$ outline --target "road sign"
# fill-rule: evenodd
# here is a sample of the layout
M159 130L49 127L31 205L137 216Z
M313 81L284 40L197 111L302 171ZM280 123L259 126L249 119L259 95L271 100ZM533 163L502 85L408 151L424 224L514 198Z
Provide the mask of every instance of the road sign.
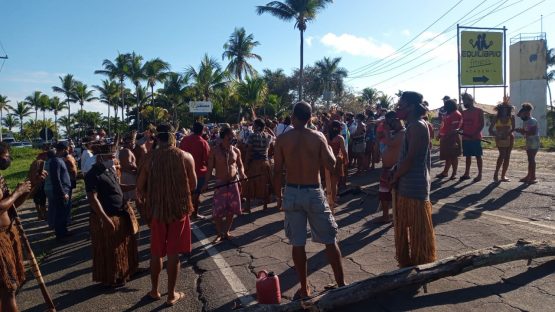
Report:
M212 102L208 101L192 101L190 102L189 103L189 109L191 113L211 113L213 108Z
M504 77L504 33L500 31L462 31L460 45L460 84L462 87L469 86L502 86L505 84Z

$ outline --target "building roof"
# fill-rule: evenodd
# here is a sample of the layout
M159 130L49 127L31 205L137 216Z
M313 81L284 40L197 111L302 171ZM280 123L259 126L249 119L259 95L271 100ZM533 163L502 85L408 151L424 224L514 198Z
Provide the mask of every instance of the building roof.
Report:
M487 115L495 115L496 113L495 109L496 105L485 104L479 103L475 103L475 107L482 109ZM438 113L441 108L442 107L431 110L430 109L430 113L432 117L438 117Z

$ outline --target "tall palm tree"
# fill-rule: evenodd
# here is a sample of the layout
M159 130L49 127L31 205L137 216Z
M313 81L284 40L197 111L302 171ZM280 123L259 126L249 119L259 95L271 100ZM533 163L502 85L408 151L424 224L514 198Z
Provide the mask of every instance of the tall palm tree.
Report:
M302 87L304 66L304 33L307 27L307 22L315 19L317 14L329 4L333 2L333 0L287 0L283 1L273 1L268 3L264 6L257 6L256 10L258 15L268 13L282 20L287 21L295 20L295 28L299 29L300 35L300 69L299 92L299 100L302 100L303 96L303 91Z
M120 98L122 114L122 120L124 120L125 94L125 88L124 81L126 77L129 70L129 64L130 54L118 54L114 63L106 58L101 65L105 68L102 70L97 70L93 73L98 74L106 75L109 79L116 79L119 81L120 93Z
M205 54L198 69L198 70L191 66L188 67L185 71L185 75L190 77L192 80L193 87L196 93L196 96L204 100L208 100L215 90L216 89L226 86L228 73L222 69L220 64L214 59Z
M19 120L16 118L13 117L16 115L12 114L8 114L5 118L2 119L2 126L6 127L10 132L13 130L11 129L20 125Z
M66 131L66 134L68 137L74 124L74 118L71 116L61 116L58 121L60 125L64 127Z
M382 92L382 93L378 98L379 107L389 110L391 107L394 101L393 101L394 99L390 96Z
M68 118L70 118L71 112L72 93L74 92L74 88L76 83L76 81L71 74L67 74L63 77L59 77L61 83L61 87L55 86L52 87L52 90L55 92L64 94L66 98L66 103L68 111ZM67 136L70 136L69 132Z
M59 138L58 123L58 116L61 111L68 108L67 104L59 99L59 98L55 96L51 98L50 99L50 108L53 112L55 117L54 120L54 125L56 133L57 138Z
M40 91L36 91L31 95L26 97L25 100L26 103L35 110L35 123L37 120L38 116L38 112L40 109L41 100L41 96L43 95Z
M177 106L183 103L185 94L189 87L189 75L181 75L174 72L170 72L164 82L164 86L161 90L161 92L169 101L172 108L172 120L175 124L177 117ZM155 115L155 110L152 110L154 121L157 117Z
M237 92L240 98L243 103L247 104L251 111L253 118L256 118L255 110L263 104L268 94L268 90L267 85L263 78L259 77L247 77L244 82L239 83L237 88Z
M166 78L168 76L170 67L169 63L164 61L159 58L155 58L146 62L143 67L144 69L144 75L147 82L147 86L151 88L151 105L154 106L154 87L157 82L163 82Z
M364 103L370 105L374 105L377 101L380 95L380 91L374 88L367 87L362 90L362 94L361 96Z
M248 59L256 58L260 61L263 59L258 55L252 52L253 48L261 44L259 42L254 40L253 34L246 35L246 32L244 28L235 28L234 32L230 35L228 42L225 43L223 47L225 51L222 56L222 60L228 58L229 63L226 69L229 73L233 74L236 79L241 81L244 73L245 76L252 76L256 75L256 71L251 64L248 63Z
M331 59L325 56L322 60L316 62L315 65L317 72L318 77L322 85L324 92L334 92L337 94L343 93L344 85L344 80L348 74L347 70L339 66L341 59L340 57ZM328 94L328 104L332 95Z
M546 65L547 70L545 78L546 80L547 86L549 93L549 97L550 107L551 111L554 111L553 107L553 103L551 90L550 86L551 82L555 81L555 70L552 69L550 70L551 67L555 66L555 49L551 49L547 50L547 56Z
M20 133L23 134L23 124L24 126L23 119L26 117L30 116L32 113L32 109L26 102L22 101L18 102L17 102L16 106L12 108L12 111L14 115L18 116L20 123Z
M112 107L116 107L116 124L117 122L117 100L119 91L118 88L118 84L113 80L108 80L106 79L102 81L102 85L100 86L96 85L92 87L96 88L100 94L100 101L107 104L108 110L108 134L112 133L111 132L110 109ZM117 129L117 124L116 127Z
M127 77L131 80L135 87L135 98L137 98L140 91L138 90L141 88L140 84L141 80L145 79L143 63L143 57L133 52L129 56L129 62L127 74ZM140 115L139 113L141 109L139 106L140 105L139 101L134 103L137 105L136 109L137 115L136 113L137 130L140 126Z
M46 111L51 109L51 102L49 97L45 94L42 94L40 98L38 109L42 112L43 116L44 133L44 138L45 142L48 140L47 135L48 134L46 128L46 117L45 115Z
M75 86L74 91L72 95L73 100L79 104L81 108L80 111L80 130L82 130L82 125L84 110L83 111L83 106L85 102L90 102L94 100L95 100L99 99L93 95L93 90L88 89L87 85L81 82L77 82ZM82 134L81 132L80 135Z
M3 120L3 112L5 111L9 112L9 108L10 110L11 108L9 104L10 100L8 100L7 96L4 96L0 95L0 120ZM3 141L2 128L0 125L0 142L2 142ZM10 130L11 132L11 127Z

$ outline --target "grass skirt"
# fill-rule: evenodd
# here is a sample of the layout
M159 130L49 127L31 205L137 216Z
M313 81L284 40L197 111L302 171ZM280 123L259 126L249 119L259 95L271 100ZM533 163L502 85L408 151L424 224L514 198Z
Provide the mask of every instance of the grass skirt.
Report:
M259 198L260 199L268 200L270 194L272 182L272 169L269 161L265 160L253 160L249 166L246 173L247 177L251 177L258 176L246 182L246 188L244 192L244 196L249 199Z
M432 206L430 201L426 201L409 198L397 195L396 204L394 211L396 258L400 267L405 267L433 262L436 260L436 256L435 237L432 220Z
M92 270L93 276L93 281L109 285L115 284L128 281L135 272L138 266L138 255L136 239L132 233L131 222L127 216L114 216L110 217L115 226L115 232L101 228L100 219L95 213L91 213L90 218L90 224L91 240L93 251L93 266Z
M20 240L20 235L18 230L13 223L11 226L4 228L0 228L0 289L6 289L9 291L16 291L25 280L25 270L23 264L23 257L22 248Z

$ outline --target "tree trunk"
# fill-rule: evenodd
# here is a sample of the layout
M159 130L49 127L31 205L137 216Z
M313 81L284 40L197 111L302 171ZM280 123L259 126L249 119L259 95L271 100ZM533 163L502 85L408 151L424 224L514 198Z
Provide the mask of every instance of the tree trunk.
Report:
M67 96L67 100L66 103L67 101L68 113L68 122L72 119L70 119L71 117L71 112L70 101L69 96ZM68 138L71 138L71 134L69 131L67 134ZM65 130L69 130L71 129L67 129Z
M154 84L151 84L151 106L153 109L153 118L155 124L156 122L156 115L154 111L154 94L153 90Z
M240 311L303 311L307 309L311 311L339 311L346 306L372 298L384 293L390 292L400 288L412 285L422 285L449 276L453 276L479 268L519 260L530 260L534 258L555 256L555 241L543 241L539 242L520 240L515 244L497 246L476 250L450 257L428 264L404 268L391 272L384 273L376 277L366 279L328 292L304 302L297 301L282 305L253 305Z
M59 113L55 112L55 124L56 138L59 139L59 133L57 125L57 114Z
M137 132L141 131L140 130L140 107L139 90L139 86L137 83L136 88L136 98L137 104L136 102L137 111L136 116L137 128Z
M125 98L124 81L124 77L120 78L120 87L122 106L122 115L121 117L122 121L122 125L124 122L124 116Z
M300 33L300 62L299 83L299 100L300 102L303 98L303 83L304 63L304 29L303 31L301 26Z
M108 130L108 136L112 135L111 134L111 126L110 113L110 109L111 103L108 103Z
M3 121L3 111L4 110L0 109L0 142L4 141L3 140L3 135L2 133L3 129L3 125L1 124ZM11 132L11 129L10 130Z

